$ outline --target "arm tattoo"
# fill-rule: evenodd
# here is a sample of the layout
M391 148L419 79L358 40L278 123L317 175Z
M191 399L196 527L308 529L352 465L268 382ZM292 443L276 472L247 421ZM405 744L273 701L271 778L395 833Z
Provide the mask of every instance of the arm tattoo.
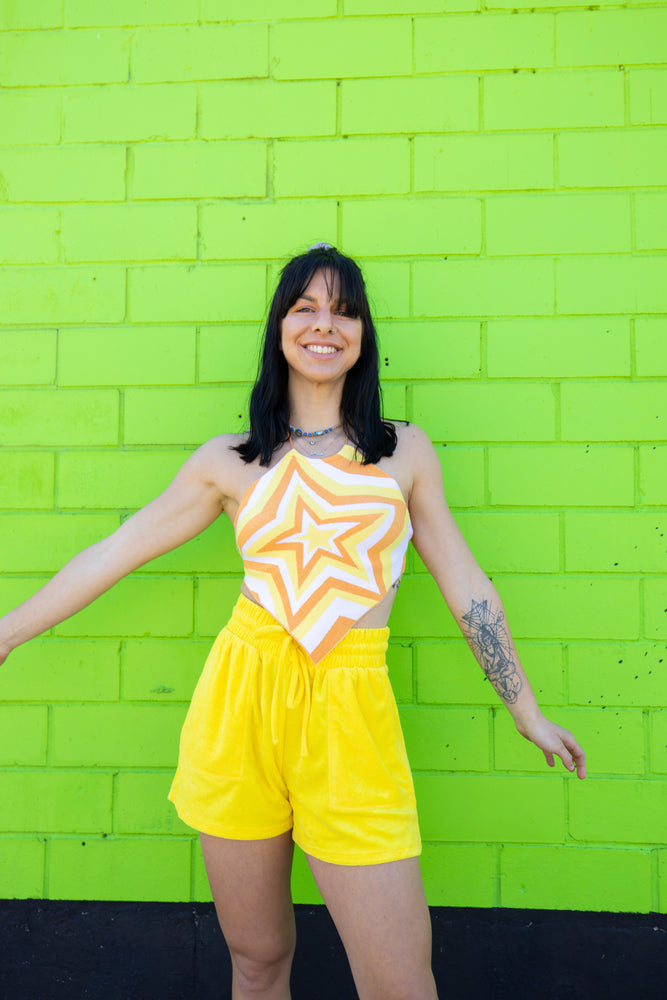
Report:
M398 577L398 578L395 582L391 584L391 589L397 591L400 585L402 577Z
M502 612L494 613L486 599L479 602L473 600L470 611L461 617L466 626L462 629L464 636L485 673L502 699L509 704L515 704L522 686L522 681L515 664L507 629L503 623L504 619Z

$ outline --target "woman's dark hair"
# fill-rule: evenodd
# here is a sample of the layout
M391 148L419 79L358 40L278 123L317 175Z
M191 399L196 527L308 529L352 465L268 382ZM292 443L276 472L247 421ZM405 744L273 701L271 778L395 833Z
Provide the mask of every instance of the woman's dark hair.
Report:
M258 377L251 394L249 408L250 428L248 438L235 448L246 463L260 455L260 465L268 465L275 450L289 438L288 385L288 365L280 348L282 320L309 284L317 271L323 271L331 295L336 278L339 284L339 300L349 314L362 320L361 354L355 365L347 372L342 393L341 422L350 442L356 446L365 463L376 463L381 457L392 455L396 445L396 433L392 424L382 419L381 392L379 380L377 337L369 306L362 274L358 265L333 247L315 246L306 253L295 257L285 265L269 311Z

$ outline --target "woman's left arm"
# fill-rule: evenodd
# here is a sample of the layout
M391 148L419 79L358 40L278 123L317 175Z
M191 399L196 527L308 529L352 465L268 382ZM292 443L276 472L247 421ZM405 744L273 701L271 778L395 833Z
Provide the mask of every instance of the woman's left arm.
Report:
M560 757L565 767L584 779L586 773L584 752L571 732L543 717L527 677L521 665L506 621L504 607L496 589L475 560L448 507L443 488L441 467L435 450L425 433L412 424L403 430L413 474L409 508L413 529L413 544L434 579L478 662L513 717L518 732L542 750L549 766L554 766L554 755Z

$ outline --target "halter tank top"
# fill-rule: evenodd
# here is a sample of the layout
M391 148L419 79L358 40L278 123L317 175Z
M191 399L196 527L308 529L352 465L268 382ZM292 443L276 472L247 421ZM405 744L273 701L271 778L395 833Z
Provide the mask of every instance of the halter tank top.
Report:
M275 466L267 470L243 495L234 524L237 547L243 559L246 587L256 600L298 641L315 663L325 657L366 612L380 602L403 572L407 548L412 532L407 506L396 480L374 465L362 465L355 448L347 443L337 454L324 458L310 458L291 448Z

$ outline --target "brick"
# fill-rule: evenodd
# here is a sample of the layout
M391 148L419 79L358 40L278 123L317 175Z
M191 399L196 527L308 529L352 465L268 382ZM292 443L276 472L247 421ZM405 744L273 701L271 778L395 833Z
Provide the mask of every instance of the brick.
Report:
M56 706L53 710L51 762L58 765L110 766L115 767L152 766L175 766L178 747L178 738L185 714L182 706L140 706L119 704L73 707Z
M642 382L638 383L619 382L605 383L566 383L562 387L562 428L563 436L572 440L665 440L664 386L659 383Z
M294 902L317 904L323 903L309 867L304 852L298 849L294 852L291 876L291 891ZM196 899L212 899L202 857L195 855L195 885L194 894Z
M245 80L220 83L201 84L200 93L199 134L204 139L227 138L272 138L276 137L334 135L336 130L336 85L334 81L292 82L281 82L273 80Z
M19 445L41 445L112 444L116 442L118 430L118 392L111 390L71 390L32 389L28 390L7 390L0 395L0 444Z
M627 643L573 643L568 648L569 700L572 704L606 706L608 711L620 706L640 707L662 706L664 702L664 670L662 664L667 658L664 644L639 642Z
M217 574L239 566L239 556L236 547L232 523L228 517L222 515L202 533L176 549L163 555L146 566L146 573L157 573Z
M11 668L0 673L0 699L4 701L29 701L52 702L77 700L82 701L100 701L117 699L119 691L119 642L109 641L36 639L12 651Z
M166 579L157 580L134 577L121 581L110 591L98 598L95 603L56 627L56 634L60 636L97 636L108 637L179 636L190 635L192 628L192 582L188 580Z
M227 26L165 27L138 29L134 37L133 77L138 82L182 81L263 77L268 76L268 25L233 24Z
M446 446L436 448L443 472L443 479L447 500L452 507L470 507L481 506L484 502L484 449L480 447Z
M391 627L393 637L423 638L428 637L458 637L460 633L455 621L448 610L434 580L428 574L411 575L405 574L392 610Z
M188 702L192 696L197 680L203 669L210 646L209 641L169 641L165 640L157 641L135 640L131 639L124 645L122 672L122 698L131 701L174 702Z
M499 14L477 16L449 14L440 18L432 17L415 20L415 68L418 73L433 73L457 70L531 68L552 66L554 62L553 15L533 13L530 18Z
M667 773L667 710L660 711L650 712L650 749L651 771L655 773Z
M528 194L500 196L486 199L486 246L488 255L586 253L631 250L630 199L628 195L572 195L558 194Z
M543 639L629 639L639 637L639 581L621 579L613 580L597 577L533 577L515 575L496 582L507 611L507 618L515 638L524 637Z
M151 839L124 839L108 837L104 839L57 839L51 844L49 870L49 898L56 899L156 901L179 901L189 899L190 873L190 847L188 842Z
M464 846L425 844L421 857L424 882L428 903L432 906L463 906L492 907L495 902L496 874L495 852L493 846L481 845Z
M592 318L565 318L557 317L503 320L489 320L487 330L487 368L489 376L497 378L551 378L617 376L630 375L630 333L628 320L605 316Z
M0 456L0 508L51 508L53 504L54 456L43 452L19 454L4 451Z
M484 513L457 513L457 521L478 562L483 566L486 572L557 572L559 565L559 526L558 515L545 512L535 513L508 513L496 514L484 511Z
M484 78L484 124L486 129L534 129L620 126L624 125L624 74L617 69L608 71L579 71L575 73L559 71L530 72L492 75Z
M448 12L465 11L476 11L479 7L478 0L436 0L395 0L391 5L391 14L409 14L442 13L444 6ZM387 5L385 0L344 0L344 15L387 14Z
M547 386L528 384L479 383L471 384L448 383L443 384L416 384L412 390L412 418L435 441L461 441L548 440L554 436L555 431L553 395Z
M469 322L406 322L382 323L378 331L380 342L380 371L383 379L417 379L473 377L478 375L480 367L480 334L479 323Z
M520 448L494 447L489 452L489 488L492 505L514 505L594 506L601 505L634 506L634 485L633 450L629 447L584 446L553 444L548 446L532 446Z
M549 135L518 135L487 134L436 137L416 136L414 143L414 186L416 191L456 191L552 189L554 185L553 138Z
M501 849L501 904L506 907L561 909L565 910L649 912L652 908L651 885L651 857L649 852L578 847L516 847L508 846Z
M224 626L229 618L239 595L241 576L237 575L216 579L206 578L199 580L196 615L197 631L200 636L216 637Z
M386 318L399 319L410 315L410 267L408 263L389 262L385 261L377 262L369 262L363 263L363 270L367 292L373 315L377 319Z
M128 272L130 319L135 323L218 322L223 315L230 320L259 320L264 312L265 294L265 270L262 264L231 264L218 265L134 267Z
M667 495L667 446L649 445L639 447L640 465L640 495L642 503L651 504L663 504Z
M298 23L277 23L273 29L271 48L271 73L275 79L313 79L410 75L412 70L411 45L412 23L410 18L393 18L343 19L315 21L311 20Z
M437 644L417 643L416 656L418 683L418 702L423 703L462 704L499 706L498 696L477 663L464 640L460 639ZM555 643L539 643L527 641L521 644L521 660L540 704L558 705L564 702L562 659L560 644Z
M164 85L138 86L125 83L119 86L82 88L64 93L64 137L66 142L109 142L172 139L188 139L194 136L196 124L196 91L194 87Z
M347 201L343 208L343 242L355 255L408 255L456 253L479 253L481 246L481 201L471 198L451 199L380 199L364 202Z
M173 805L167 798L173 776L171 771L167 773L143 773L131 772L118 774L116 787L114 831L123 834L155 834L166 836L192 834L192 830L179 819Z
M520 843L561 842L565 835L565 819L561 783L550 778L489 776L439 775L419 775L414 778L423 840L478 842L516 842Z
M635 319L635 356L638 375L653 376L667 375L667 323L664 318L652 318L643 317Z
M0 11L0 30L22 30L45 28L55 28L62 26L62 0L42 0L38 5L30 0L12 0L11 3L4 4Z
M667 227L667 193L650 193L646 194L638 193L635 197L637 248L641 250L663 249L665 245L665 231Z
M479 96L477 79L471 76L451 77L408 77L367 80L345 80L342 85L341 126L343 134L448 132L477 130L479 123Z
M667 87L665 83L667 75L664 69L632 69L629 73L630 99L630 119L633 124L662 124L667 123Z
M645 769L644 728L642 711L597 704L594 709L574 708L542 709L550 720L570 731L585 750L590 771L597 775L601 773L616 774L643 775ZM523 771L542 773L548 769L543 753L519 736L509 712L494 715L494 762L496 770ZM564 774L562 762L556 756L553 776Z
M607 841L612 829L615 842L653 845L663 842L665 826L667 822L667 782L658 780L609 780L589 778L586 782L572 782L570 789L570 833L578 840Z
M102 508L112 510L120 508L137 508L147 503L166 487L186 458L188 453L184 450L155 452L147 451L124 451L104 451L64 452L59 456L58 469L58 505L62 508Z
M390 641L387 654L388 669L390 682L396 699L398 703L411 703L413 699L412 645Z
M658 62L664 62L664 48L662 41L667 33L667 12L659 9L624 9L615 11L606 11L562 13L556 18L556 61L558 65L569 66L611 65Z
M195 368L195 329L186 327L114 327L61 330L59 334L59 356L58 379L59 385L173 384L194 382Z
M554 308L553 266L549 260L480 259L473 260L417 261L414 265L414 310L419 315L450 315L493 316L552 313Z
M261 342L261 332L256 324L239 324L211 325L201 329L199 335L199 381L203 383L210 382L253 382L257 373Z
M196 24L198 19L197 4L180 0L117 0L112 6L101 5L95 0L67 0L65 15L65 24L71 27L113 26L160 24Z
M203 21L265 20L272 21L292 18L333 17L337 14L337 0L319 0L315 14L311 0L249 0L201 0L201 17Z
M2 572L55 572L79 551L111 533L118 527L118 515L69 515L58 513L36 513L22 514L0 515L0 564Z
M0 762L4 765L37 765L46 763L47 733L47 706L9 706L3 705L0 709Z
M118 82L125 82L129 69L129 45L127 36L122 31L64 30L65 31L20 32L0 37L0 86L55 86Z
M658 856L658 879L660 898L660 904L658 908L658 912L667 912L667 850L661 850L657 852Z
M589 571L639 573L664 570L667 547L665 536L667 532L667 519L658 512L645 513L636 511L617 513L599 511L595 513L569 512L565 513L565 555L567 571Z
M54 148L24 147L0 150L0 195L5 201L14 202L30 201L41 202L122 200L124 196L125 149L111 147L98 149L89 148L65 147Z
M249 204L222 204L202 206L200 213L201 247L201 259L281 258L303 252L316 234L323 239L335 239L337 210L335 200L327 200Z
M42 144L57 143L60 138L60 119L61 96L59 92L35 90L31 91L8 91L0 92L0 133L3 143L8 146L38 143Z
M247 408L248 390L244 387L230 387L223 389L211 387L198 386L194 387L167 389L128 389L125 395L125 443L132 444L200 444L222 430L239 431L244 421L244 414Z
M402 194L408 192L410 185L410 152L408 138L371 138L298 141L278 141L274 147L274 185L276 197L302 197L334 193L338 195L369 194Z
M132 195L134 199L264 197L266 192L266 152L264 143L191 142L187 143L171 143L137 147L134 151L134 168L132 184Z
M0 577L0 613L4 614L32 596L47 580L33 577L29 579L23 578Z
M0 793L3 804L3 829L8 832L76 833L101 833L110 830L111 819L112 775L66 771L33 771L22 769L15 772L0 773Z
M648 639L667 639L667 583L664 578L648 579L644 582L645 626L645 634Z
M662 129L626 129L588 132L566 132L558 136L559 181L563 188L640 187L665 184L662 164L667 156L667 136Z
M568 258L556 260L556 287L557 311L563 313L642 313L662 312L667 310L667 261L664 257L636 256L608 256L610 257Z
M2 845L3 849L0 858L0 893L3 899L40 899L43 892L45 841L41 838L3 838Z
M97 261L172 260L197 259L197 213L195 205L181 204L160 205L156 204L128 205L79 206L65 208L63 215L63 242L66 261L76 262Z
M409 760L413 770L476 771L488 772L490 766L489 745L489 723L490 713L481 709L403 707L400 714Z
M56 371L56 339L57 335L55 330L22 330L3 330L0 339L0 367L3 385L14 384L48 384L54 382Z
M0 316L6 324L43 324L91 322L116 322L122 319L125 307L125 273L121 267L73 268L5 268L0 278Z
M387 383L382 389L383 415L388 419L399 420L406 420L407 405L405 396L406 392L405 386L394 383Z

